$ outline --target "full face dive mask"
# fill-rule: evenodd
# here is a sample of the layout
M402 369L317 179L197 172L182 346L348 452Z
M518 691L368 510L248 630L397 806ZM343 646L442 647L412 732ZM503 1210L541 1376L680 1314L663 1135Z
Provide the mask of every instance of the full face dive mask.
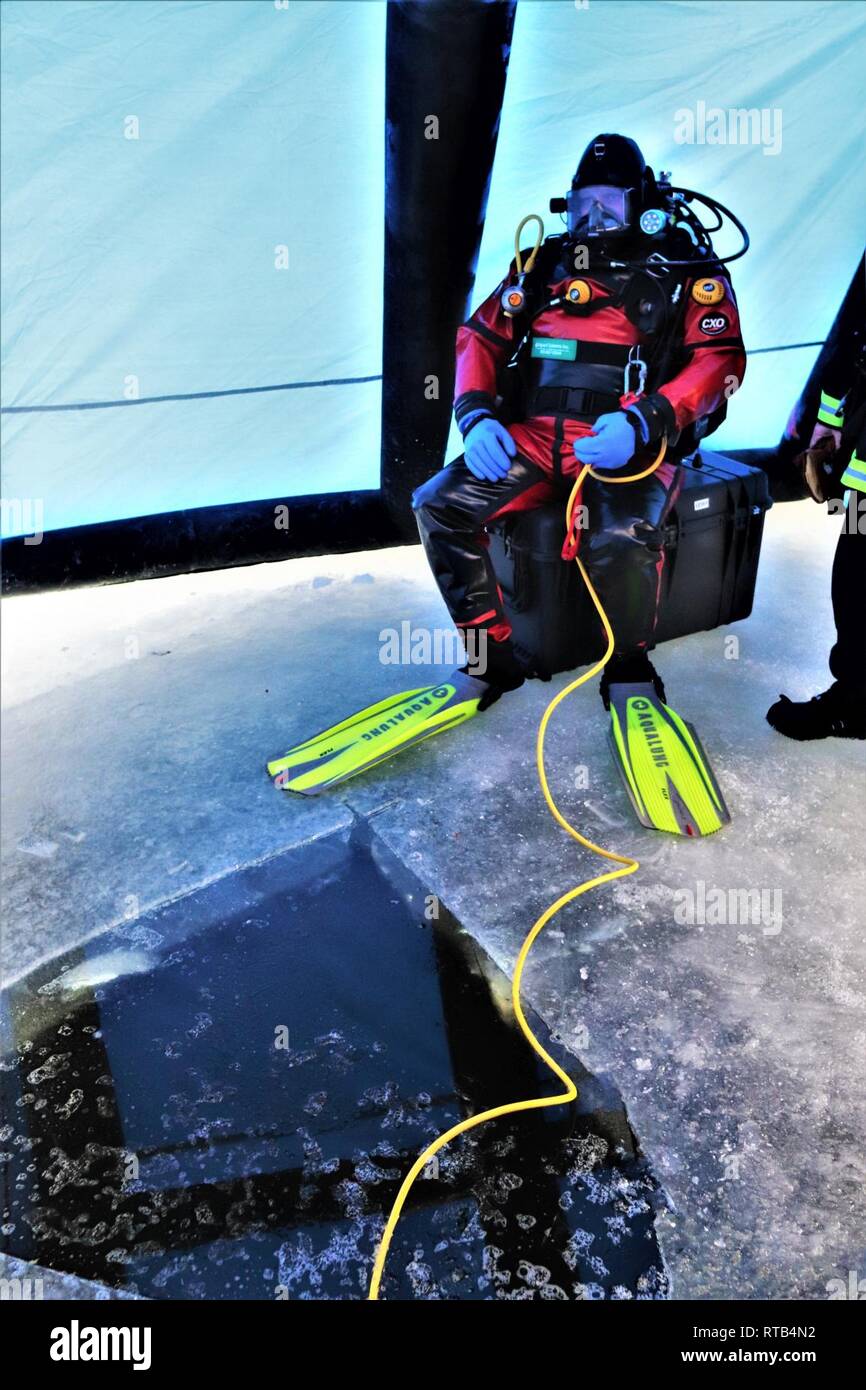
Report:
M599 184L572 188L565 198L568 232L572 239L626 236L632 229L635 204L635 189L605 184Z

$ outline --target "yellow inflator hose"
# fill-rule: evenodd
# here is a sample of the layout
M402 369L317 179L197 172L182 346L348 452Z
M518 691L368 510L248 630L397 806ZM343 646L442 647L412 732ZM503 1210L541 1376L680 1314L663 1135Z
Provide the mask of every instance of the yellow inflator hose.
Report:
M603 669L614 651L614 634L608 617L578 555L575 559L582 578L603 625L607 640L606 652L591 668L563 688L549 703L540 721L536 741L536 760L540 786L550 812L559 825L576 841L594 853L621 866L581 883L564 893L539 916L521 945L512 981L512 1006L520 1028L529 1044L566 1088L561 1094L512 1102L483 1111L460 1122L436 1138L418 1157L405 1177L390 1212L375 1258L368 1297L370 1301L378 1300L380 1284L391 1241L407 1197L416 1179L436 1153L460 1134L496 1118L525 1111L572 1103L577 1097L577 1089L572 1080L543 1047L528 1025L521 1005L520 990L523 971L533 944L548 922L568 903L594 888L633 873L640 867L638 860L601 847L580 833L561 813L551 794L544 765L544 739L549 722L556 708L572 693ZM585 478L590 475L606 483L631 483L647 477L661 465L665 454L664 442L654 462L642 472L622 478L596 473L588 464L582 467L569 497L566 512L567 533L572 534L573 513Z
M542 219L537 214L528 214L518 225L515 235L515 263L518 275L528 274L534 267L536 259L544 237L544 225ZM525 226L532 221L538 223L538 230L533 248L524 267L520 243L520 237Z

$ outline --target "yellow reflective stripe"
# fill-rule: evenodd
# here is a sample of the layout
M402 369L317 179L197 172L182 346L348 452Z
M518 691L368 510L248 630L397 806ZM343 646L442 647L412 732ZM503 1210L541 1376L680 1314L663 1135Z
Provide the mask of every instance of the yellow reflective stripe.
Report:
M844 422L844 413L842 407L841 400L822 390L819 410L817 416L818 422L832 428L841 428Z
M858 491L866 492L866 462L859 459L855 452L844 472L840 481L843 486L852 488Z

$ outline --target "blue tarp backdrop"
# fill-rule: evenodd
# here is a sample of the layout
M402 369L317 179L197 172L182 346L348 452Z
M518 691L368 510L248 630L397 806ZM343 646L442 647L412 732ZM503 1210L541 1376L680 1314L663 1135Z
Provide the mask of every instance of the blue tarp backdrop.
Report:
M5 273L2 404L24 406L121 400L130 387L144 397L380 375L383 226L385 5L360 3L275 6L272 0L110 0L17 0L3 5L4 52L3 163ZM46 529L242 500L379 485L381 386L376 380L359 384L97 410L5 416L5 496L44 497Z
M545 1L518 4L503 113L478 272L478 291L495 287L513 252L514 226L524 211L545 214L550 194L565 193L584 143L600 130L616 130L636 137L653 169L672 169L675 183L712 194L744 220L753 242L749 253L731 267L747 350L777 349L825 337L863 252L866 229L866 125L863 114L863 71L866 64L866 4L785 0L650 0L590 0L588 6ZM713 447L744 448L775 445L819 349L751 354L742 394L730 407L728 420L713 438ZM759 112L770 139L765 143L709 143L722 128L712 113ZM735 231L729 241L716 237L716 249L724 254L737 248ZM677 137L691 134L704 141L680 144ZM557 219L547 215L547 230L560 230Z
M4 498L43 498L45 530L195 507L379 486L386 4L353 0L282 4L273 0L8 0L3 5L3 407L77 406L139 397L192 396L156 404L4 414ZM866 6L855 2L634 0L524 0L519 4L475 297L492 290L510 262L515 225L530 210L558 231L547 200L565 191L585 141L601 128L635 135L653 166L733 207L751 231L753 250L732 268L751 357L746 383L715 443L733 448L774 444L819 349L781 350L825 337L864 246L862 81ZM764 115L751 140L719 143L719 116L749 107ZM195 395L321 381L333 384L236 395ZM15 508L3 508L9 532L15 534Z

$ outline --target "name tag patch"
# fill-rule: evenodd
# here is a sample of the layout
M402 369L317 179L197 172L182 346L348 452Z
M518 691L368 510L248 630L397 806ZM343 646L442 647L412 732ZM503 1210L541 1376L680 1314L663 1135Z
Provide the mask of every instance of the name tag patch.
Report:
M577 340L569 339L541 338L534 337L532 340L531 353L532 358L541 358L573 361L577 359Z

